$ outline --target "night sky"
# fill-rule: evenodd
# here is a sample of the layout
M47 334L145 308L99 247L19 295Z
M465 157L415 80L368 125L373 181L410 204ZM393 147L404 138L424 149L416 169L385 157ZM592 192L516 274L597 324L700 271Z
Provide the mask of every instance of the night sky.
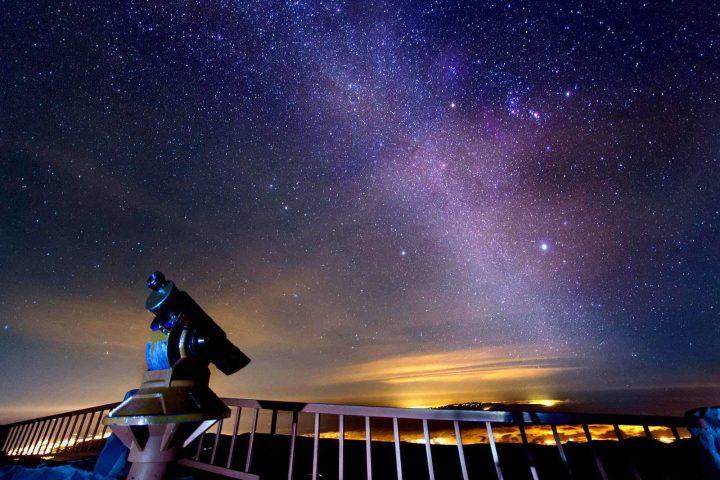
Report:
M150 314L143 309L146 275L158 269L195 297L254 362L233 377L214 373L212 386L222 395L273 399L421 406L470 401L566 400L568 409L682 414L687 408L720 402L720 7L710 2L497 2L298 2L84 2L0 1L0 418L24 417L118 400L141 380Z

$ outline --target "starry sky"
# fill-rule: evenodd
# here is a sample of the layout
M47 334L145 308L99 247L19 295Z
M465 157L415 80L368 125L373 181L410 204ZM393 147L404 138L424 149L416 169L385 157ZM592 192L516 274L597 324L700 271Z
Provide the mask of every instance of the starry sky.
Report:
M143 310L148 272L159 269L194 296L254 362L231 378L215 372L212 385L222 396L414 406L473 401L564 400L568 409L682 414L687 408L720 402L720 8L710 2L587 2L299 1L36 2L0 2L0 419L19 418L117 400L140 382L150 314Z

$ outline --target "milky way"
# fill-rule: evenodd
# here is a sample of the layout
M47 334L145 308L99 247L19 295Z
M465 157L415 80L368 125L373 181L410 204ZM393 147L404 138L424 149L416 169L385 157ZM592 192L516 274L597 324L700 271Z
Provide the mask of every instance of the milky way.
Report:
M149 315L142 310L146 274L159 268L190 292L255 361L233 378L213 377L222 394L282 399L416 405L469 401L526 401L533 398L562 399L595 409L681 413L685 408L718 401L720 354L720 181L718 163L720 115L719 9L677 3L489 3L467 7L455 2L284 2L4 2L0 19L0 267L1 415L12 416L115 400L139 381Z

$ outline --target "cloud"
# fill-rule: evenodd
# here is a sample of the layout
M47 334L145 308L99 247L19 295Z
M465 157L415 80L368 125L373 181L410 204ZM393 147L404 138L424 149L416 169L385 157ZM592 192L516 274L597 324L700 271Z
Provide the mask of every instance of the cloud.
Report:
M321 379L325 383L336 383L340 384L370 382L377 382L387 384L427 384L471 382L490 382L499 383L529 379L547 378L578 367L569 358L536 354L529 347L516 345L512 346L480 348L421 354L406 354L382 358L338 369L327 378Z

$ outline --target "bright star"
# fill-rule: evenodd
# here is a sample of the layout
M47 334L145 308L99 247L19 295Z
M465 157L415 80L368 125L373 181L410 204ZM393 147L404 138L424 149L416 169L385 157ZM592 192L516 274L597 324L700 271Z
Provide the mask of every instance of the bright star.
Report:
M407 252L405 250L401 250L400 255L402 256L406 256Z
M546 243L541 243L540 246L540 250L543 251L548 251L549 247L550 246Z

